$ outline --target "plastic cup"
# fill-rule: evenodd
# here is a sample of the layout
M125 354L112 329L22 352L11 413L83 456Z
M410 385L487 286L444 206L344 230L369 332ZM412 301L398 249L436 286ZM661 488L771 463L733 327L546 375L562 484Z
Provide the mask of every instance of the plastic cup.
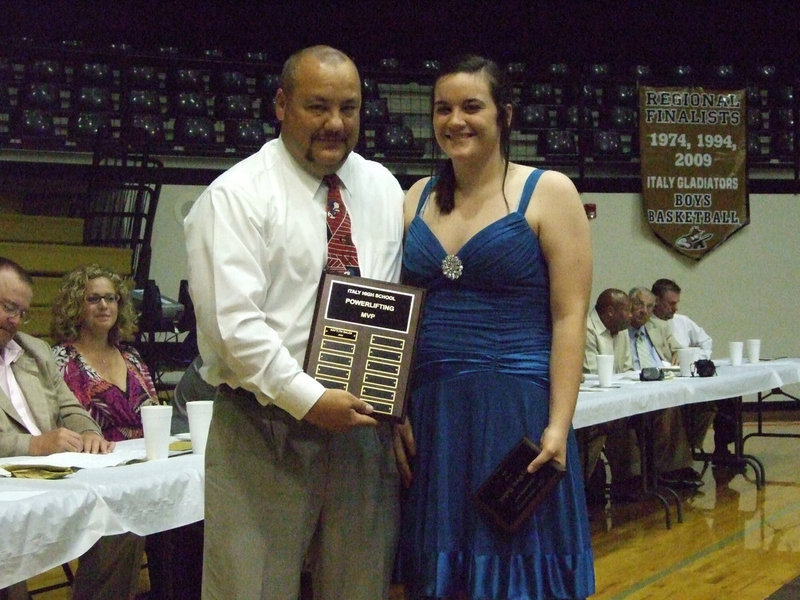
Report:
M204 454L209 430L213 411L213 401L208 400L204 401L190 401L186 403L193 454Z
M695 348L682 348L678 350L678 360L680 371L680 377L691 377L691 368L696 356Z
M745 352L749 363L753 364L757 364L760 359L760 346L761 342L760 339L747 339L745 343Z
M743 342L739 341L734 342L729 342L729 354L732 367L733 366L738 366L742 364Z
M143 427L147 460L154 460L167 458L169 454L170 435L172 411L172 406L166 405L148 405L141 407L141 416Z
M612 383L613 370L614 364L614 356L606 354L596 354L597 365L597 369L600 387L610 387Z

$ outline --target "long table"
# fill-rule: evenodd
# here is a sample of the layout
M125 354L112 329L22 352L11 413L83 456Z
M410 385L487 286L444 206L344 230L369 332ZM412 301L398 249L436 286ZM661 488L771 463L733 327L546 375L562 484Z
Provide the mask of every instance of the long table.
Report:
M0 589L79 557L101 537L130 531L139 535L145 535L186 525L203 519L203 455L184 454L157 461L142 462L114 467L82 469L64 479L51 480L0 478L0 565ZM144 458L143 439L118 442L119 451L139 451ZM14 458L0 459L0 464L14 464Z
M752 365L747 363L734 367L726 360L717 361L717 377L675 377L661 381L643 382L617 378L618 387L600 391L580 391L573 424L576 429L656 410L687 404L738 397L800 382L800 357L758 362Z
M141 536L203 520L203 456L188 454L163 460L112 467L83 469L63 480L0 479L0 577L0 589L81 556L99 537L130 531ZM719 363L718 376L707 378L676 378L655 382L626 382L608 391L580 392L573 424L578 428L679 405L741 396L800 382L800 359L783 359L736 367ZM132 440L117 444L120 450L136 449L144 456L143 440ZM15 459L0 459L0 464L12 464Z
M671 377L661 381L642 382L631 378L629 373L615 376L615 387L601 390L591 386L592 391L581 391L579 395L573 425L578 428L642 414L645 418L637 421L637 432L642 454L643 486L642 492L659 500L664 508L667 529L671 526L669 497L674 499L678 522L682 521L680 498L671 488L658 486L657 474L646 466L653 461L647 414L662 409L695 403L735 398L737 431L731 464L739 468L750 466L754 469L756 485L760 488L765 484L765 468L758 458L743 452L741 408L742 396L761 392L800 382L800 358L774 359L752 364L746 363L733 367L728 360L715 361L718 375L711 377Z

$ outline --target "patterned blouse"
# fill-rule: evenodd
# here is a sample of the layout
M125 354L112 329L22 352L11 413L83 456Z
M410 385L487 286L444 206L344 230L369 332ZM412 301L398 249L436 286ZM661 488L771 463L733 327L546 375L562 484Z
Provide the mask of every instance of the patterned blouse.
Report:
M104 437L110 441L118 441L135 438L141 438L143 435L140 406L158 403L157 395L148 369L138 353L133 347L121 346L119 348L127 367L127 383L125 391L101 377L94 368L87 363L75 347L69 344L56 344L52 349L56 362L67 385L100 426Z

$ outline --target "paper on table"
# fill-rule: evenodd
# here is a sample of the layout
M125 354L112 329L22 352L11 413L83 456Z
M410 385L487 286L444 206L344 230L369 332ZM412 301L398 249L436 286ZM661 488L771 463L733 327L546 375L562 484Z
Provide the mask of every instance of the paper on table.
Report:
M143 448L131 448L121 449L117 447L111 454L95 454L72 452L57 453L45 456L23 456L0 459L0 466L11 465L49 466L58 467L93 468L100 468L124 464L132 460L144 460L145 453Z

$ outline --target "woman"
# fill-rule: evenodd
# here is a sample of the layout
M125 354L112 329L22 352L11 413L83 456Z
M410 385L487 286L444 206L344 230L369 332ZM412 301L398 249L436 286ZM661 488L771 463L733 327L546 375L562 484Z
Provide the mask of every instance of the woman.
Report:
M53 348L57 363L68 386L99 424L106 439L116 441L143 437L140 406L158 402L153 382L148 369L135 349L123 343L131 340L136 328L136 317L130 298L128 286L119 275L95 265L75 269L65 276L53 305L52 335L57 343Z
M130 298L128 284L117 274L96 265L79 268L65 275L53 304L51 333L57 344L52 347L55 358L67 385L100 426L106 439L116 441L143 437L140 410L141 405L157 403L157 395L149 372L136 350L123 342L131 339L136 329L136 318ZM138 580L145 539L130 533L100 538L80 559L73 586L73 598L134 598L138 588Z
M405 211L406 238L403 263L404 281L428 289L417 347L410 408L411 424L399 429L396 443L401 471L410 487L404 508L402 536L403 575L412 598L491 599L585 598L594 592L593 558L575 436L571 426L581 374L592 263L587 219L575 188L566 176L509 162L513 96L501 70L490 60L473 56L461 60L437 78L433 92L433 128L437 142L448 158L437 177L419 180L408 192ZM524 435L539 443L542 452L527 468L534 471L551 458L566 466L567 475L515 535L503 533L474 509L469 498L505 455Z

